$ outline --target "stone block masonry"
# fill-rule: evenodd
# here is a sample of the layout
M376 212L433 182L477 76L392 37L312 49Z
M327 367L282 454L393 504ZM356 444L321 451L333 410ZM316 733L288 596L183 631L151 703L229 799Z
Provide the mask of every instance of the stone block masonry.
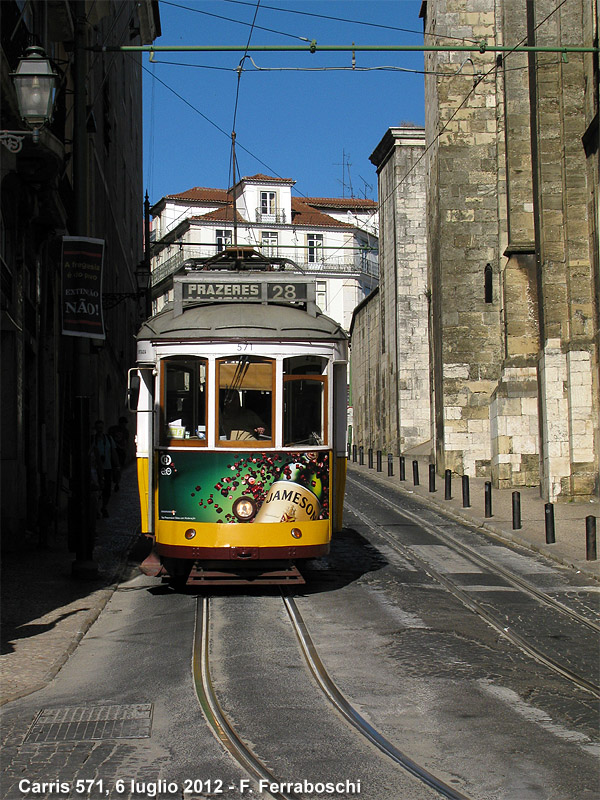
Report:
M357 311L352 347L356 431L365 447L434 453L437 469L487 478L501 488L536 486L546 501L590 500L599 494L600 407L598 359L600 274L598 247L598 134L597 58L573 54L505 52L501 57L487 51L425 54L425 146L404 129L390 129L371 158L378 168L380 205L380 294ZM428 42L446 43L449 36L507 46L527 42L543 46L591 45L598 40L598 19L593 0L574 0L557 6L553 0L430 0L421 8Z

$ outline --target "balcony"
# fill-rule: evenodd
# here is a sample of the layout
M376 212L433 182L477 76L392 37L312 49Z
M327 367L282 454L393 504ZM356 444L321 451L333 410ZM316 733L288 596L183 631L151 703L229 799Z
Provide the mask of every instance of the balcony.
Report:
M376 280L378 279L378 251L361 251L357 253L327 256L323 257L321 253L318 261L312 262L307 261L307 252L305 248L293 248L279 248L278 252L297 264L299 271L315 274L335 274L358 277L363 276ZM186 245L183 249L161 263L153 267L151 278L151 286L156 286L176 272L187 261L197 258L207 258L215 255L217 251L216 246L208 246L202 247ZM272 248L268 247L257 248L268 257L273 255Z
M151 286L156 286L169 277L174 273L187 261L194 258L207 258L215 255L217 251L216 246L210 247L203 247L187 246L156 266L153 264L151 275Z
M264 212L261 208L255 208L255 222L262 224L286 224L286 214L284 210L280 211L275 210L274 212L268 213Z
M301 270L308 273L321 273L338 274L360 276L358 275L368 276L377 280L379 275L378 264L378 252L363 252L352 255L326 256L321 258L317 261L307 261L305 251L299 253L295 260Z

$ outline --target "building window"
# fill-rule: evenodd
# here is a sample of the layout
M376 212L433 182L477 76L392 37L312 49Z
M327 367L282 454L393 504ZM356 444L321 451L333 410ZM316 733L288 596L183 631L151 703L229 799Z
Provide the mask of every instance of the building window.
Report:
M278 232L273 232L263 231L261 234L261 249L263 254L267 257L276 257L278 253Z
M261 214L266 215L275 215L277 206L276 205L276 194L277 193L273 192L264 191L260 193L261 199Z
M308 263L317 263L322 261L323 235L321 234L307 234L307 245L308 255L307 259Z
M484 269L484 293L485 303L493 303L493 275L491 263L487 263Z
M232 243L232 230L216 230L216 238L217 252L222 252L226 247L230 247Z
M316 281L316 304L321 310L325 311L327 307L327 281Z

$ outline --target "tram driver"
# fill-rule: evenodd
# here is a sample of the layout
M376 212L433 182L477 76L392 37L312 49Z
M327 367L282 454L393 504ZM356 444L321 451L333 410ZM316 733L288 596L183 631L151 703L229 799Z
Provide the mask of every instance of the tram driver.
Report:
M266 428L264 423L254 411L241 405L238 391L230 390L225 393L222 405L220 424L221 434L226 440L257 440L265 434Z

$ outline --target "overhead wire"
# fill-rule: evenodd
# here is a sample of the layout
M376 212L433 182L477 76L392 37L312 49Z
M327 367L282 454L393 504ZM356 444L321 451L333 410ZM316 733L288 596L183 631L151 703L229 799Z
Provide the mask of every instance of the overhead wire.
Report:
M342 17L326 15L313 12L300 11L297 9L289 9L263 4L262 8L281 12L306 16L329 20L337 22L356 24L383 29L409 33L421 36L426 35L422 30L418 31L401 27L370 22L363 20L359 20L349 19ZM468 41L477 42L478 40L465 37L444 36L443 38L456 41ZM225 0L223 1L240 5L253 5L253 3L243 0Z
M392 190L383 198L378 200L378 209L372 213L365 223L367 225L379 212L379 208L391 198L412 173L440 138L453 120L472 95L479 84L488 78L488 77L502 66L505 58L509 56L528 39L524 36L520 41L515 44L510 51L504 54L501 64L496 60L493 65L484 75L478 76L473 86L456 109L433 139L404 175L395 184ZM534 31L536 31L556 13L569 0L561 0L558 6L552 11L539 23L535 26Z
M403 182L407 179L431 148L443 134L456 116L471 96L479 84L485 80L494 72L499 68L500 64L496 63L483 75L474 75L474 85L447 121L421 155L404 176L398 180L391 192L384 198L379 200L379 206L386 202ZM203 114L188 101L158 77L152 76L157 80L197 113L222 133L229 136L223 129ZM252 33L252 29L250 34L244 55L237 68L238 78L234 116L234 128L235 126L235 118L239 96L239 91L241 72L251 72L251 70L243 70L243 62L248 58L247 49L250 43ZM253 153L242 145L239 145L242 149L255 159L277 177L282 177L279 173ZM568 0L562 0L557 7L546 16L541 22L536 25L535 31L541 26L565 4ZM276 10L302 14L333 19L324 15L312 15L307 12L300 12L288 9L281 9L271 6L262 5L261 8L268 8ZM245 5L250 5L255 6L254 22L255 22L260 0L256 4L244 2L240 0L224 0L227 2L234 2ZM527 38L523 38L512 49L503 56L502 65L507 56L511 55ZM367 227L378 211L374 211L372 215L366 220L362 229L368 232ZM441 74L450 77L454 76L447 73L440 73L436 71L428 71L424 70L422 74ZM399 30L406 30L390 26L376 25L378 27L391 28ZM355 20L349 20L334 18L338 21L353 22L360 22ZM263 68L257 67L250 57L254 66L261 72ZM294 189L302 196L306 196L296 188ZM460 37L438 37L439 38L447 38L456 39ZM509 68L512 69L527 69L527 67ZM372 70L378 68L361 68L365 70ZM359 23L362 24L377 25L375 23ZM314 68L310 68L305 71L313 71ZM401 68L397 68L398 71L405 71ZM324 71L332 68L323 68ZM460 38L465 41L465 36ZM157 62L160 63L172 63L170 62ZM350 70L353 68L341 68ZM266 70L275 68L264 68ZM458 75L460 71L453 74ZM428 35L438 35L433 33ZM330 255L335 255L335 251Z
M161 0L162 5L167 5L207 16L250 27L254 29L262 30L279 35L303 41L310 42L310 38L262 26L256 25L255 22L251 23L241 20L232 19L232 18L206 11L193 7L183 5L167 0Z

